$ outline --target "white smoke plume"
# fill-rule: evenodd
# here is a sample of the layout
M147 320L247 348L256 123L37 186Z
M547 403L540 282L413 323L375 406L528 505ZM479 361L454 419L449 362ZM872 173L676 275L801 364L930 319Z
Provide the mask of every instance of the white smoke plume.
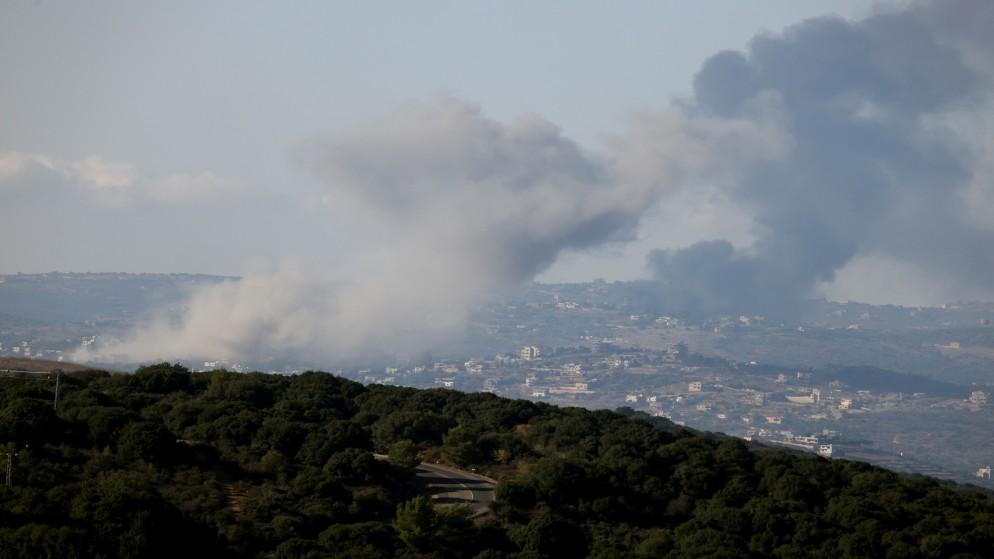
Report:
M729 166L782 155L789 144L780 131L775 100L757 100L755 109L735 118L689 120L676 112L648 116L630 137L616 140L611 156L590 156L553 124L532 114L505 124L486 118L477 105L441 96L428 102L412 103L379 120L309 142L300 148L300 157L328 187L329 213L363 222L362 231L381 230L381 242L352 263L348 282L292 265L197 291L181 318L158 321L131 339L103 346L100 351L138 360L217 357L260 358L296 356L310 361L341 363L378 350L409 354L458 338L467 306L486 292L529 280L552 264L563 250L579 250L631 238L644 212L689 178L727 172Z
M292 265L198 292L182 316L157 323L131 339L100 349L139 360L211 357L247 359L292 355L318 362L345 362L377 350L412 353L457 340L467 305L483 293L531 279L552 264L561 253L631 240L645 215L683 189L717 189L752 218L755 242L738 246L735 239L708 238L687 247L661 249L649 255L661 307L746 312L783 308L822 289L854 288L857 295L881 289L870 276L852 283L852 269L872 261L888 280L910 270L953 293L994 295L994 228L990 219L992 152L990 113L992 4L979 0L955 0L920 4L856 22L833 18L810 20L777 35L758 36L744 52L721 52L707 61L696 78L693 98L661 113L641 115L630 133L609 141L603 154L589 154L538 115L526 115L507 123L493 121L472 103L445 97L407 105L382 118L305 143L296 155L324 183L327 216L354 223L361 257L337 266L350 270L347 278Z

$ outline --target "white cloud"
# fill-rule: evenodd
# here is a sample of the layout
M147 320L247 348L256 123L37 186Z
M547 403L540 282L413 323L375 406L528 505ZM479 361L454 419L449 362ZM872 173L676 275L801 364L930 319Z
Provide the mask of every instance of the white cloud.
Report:
M250 188L240 181L223 177L210 171L145 178L136 166L93 156L75 161L66 161L50 155L24 152L0 152L0 242L7 270L26 272L101 270L152 272L189 271L232 275L252 258L282 257L296 249L317 243L316 220L294 213L303 212L302 205L290 195L263 188ZM283 221L279 229L251 228L244 223L272 219L275 214ZM286 241L289 237L305 229L310 232L303 240ZM47 225L39 227L42 218Z
M55 161L50 157L39 154L34 154L16 151L9 151L11 152L0 153L0 181L9 180L22 173L32 166L39 166L51 170L55 170Z
M220 177L209 170L196 175L179 173L158 179L146 180L143 186L149 197L157 201L172 204L180 204L199 203L241 193L245 188L241 181Z
M132 188L136 179L136 172L134 166L124 163L105 161L100 155L92 155L76 161L65 161L46 154L13 151L0 154L0 181L7 183L9 187L20 181L32 182L39 177L51 187L61 188L66 195L86 194L94 201L105 206L118 207L128 204L133 196ZM42 173L33 179L32 173Z
M65 161L46 154L13 151L0 154L0 181L12 184L32 171L48 173L44 181L55 185L67 194L71 191L78 193L89 193L94 201L108 206L117 207L132 203L162 203L177 205L200 203L234 195L244 194L248 190L242 181L220 176L209 170L197 174L175 173L164 177L140 178L137 168L129 163L108 161L96 154L76 161Z
M135 183L136 173L134 166L128 163L110 162L105 161L101 156L95 155L69 163L61 164L64 173L87 186L100 191L120 191L130 187Z

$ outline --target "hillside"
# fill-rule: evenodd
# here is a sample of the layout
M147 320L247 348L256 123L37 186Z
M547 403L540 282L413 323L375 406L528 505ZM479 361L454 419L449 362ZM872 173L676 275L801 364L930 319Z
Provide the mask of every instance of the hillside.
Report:
M29 358L5 357L0 357L0 371L52 372L58 370L66 372L76 372L92 370L94 367L75 363Z
M919 477L907 477L860 463L748 446L738 439L693 432L630 410L592 411L444 390L361 384L318 371L291 376L223 371L191 373L179 365L160 364L126 374L89 371L64 374L59 410L53 412L49 379L0 377L0 442L12 456L11 485L0 490L0 557L173 557L183 554L218 557L516 557L984 557L994 546L994 502L990 493ZM440 461L497 478L496 499L488 519L475 523L468 508L440 504L420 495L412 473L420 460Z

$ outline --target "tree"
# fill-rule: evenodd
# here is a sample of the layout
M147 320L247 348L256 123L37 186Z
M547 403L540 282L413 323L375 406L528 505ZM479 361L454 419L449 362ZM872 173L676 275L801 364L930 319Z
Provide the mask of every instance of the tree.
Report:
M138 368L130 378L130 384L138 391L159 394L168 394L172 392L188 390L190 384L189 369L179 364L171 364L164 362L159 364Z
M89 427L90 442L97 448L116 446L121 432L126 425L138 417L136 413L123 407L91 406L79 411L79 420Z
M51 401L45 401L28 397L24 397L10 401L0 412L0 440L11 440L16 441L21 445L34 442L45 434L46 428L53 415L52 405Z
M168 459L175 450L175 436L164 426L160 423L155 423L148 421L140 421L128 424L122 430L117 442L119 452L129 460L144 460L148 462L161 462Z
M443 437L441 452L443 458L459 466L465 466L479 462L482 457L479 441L479 431L472 426L464 423L451 428Z
M447 556L472 555L474 538L476 531L470 516L472 511L469 506L460 505L437 507L426 497L420 496L398 505L394 525L399 538L407 545L422 553L435 551Z
M387 559L393 557L396 546L396 533L386 524L379 522L361 522L353 524L342 524L332 525L319 534L318 540L324 549L335 554L335 557L362 559Z
M369 451L353 448L348 448L331 456L323 467L324 471L334 479L345 483L362 484L373 480L376 467L375 459Z
M413 474L418 465L421 463L416 445L408 440L400 440L393 444L389 450L389 462L401 471Z
M531 551L547 557L586 557L588 544L586 535L581 527L572 521L554 514L544 514L534 518L525 526L517 531L513 536L513 540L525 551Z
M420 551L427 551L431 549L433 540L438 530L438 519L433 505L429 499L423 496L419 496L398 505L394 526L398 536L405 544Z

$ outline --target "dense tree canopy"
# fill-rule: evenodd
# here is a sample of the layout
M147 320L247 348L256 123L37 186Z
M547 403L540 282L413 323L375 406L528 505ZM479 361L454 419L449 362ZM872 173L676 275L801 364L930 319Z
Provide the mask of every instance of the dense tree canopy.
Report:
M455 557L459 558L614 557L886 557L890 558L987 557L994 548L994 502L988 492L893 473L861 463L748 446L742 440L693 432L630 410L592 411L503 399L490 395L360 384L317 371L294 376L224 371L196 373L165 362L125 375L91 372L62 374L59 407L54 408L54 378L0 377L0 447L12 456L12 486L0 488L0 559L30 557L172 557L181 556L313 558ZM419 492L413 469L424 459L439 460L497 477L496 501L488 518L472 520L468 508L437 504Z

